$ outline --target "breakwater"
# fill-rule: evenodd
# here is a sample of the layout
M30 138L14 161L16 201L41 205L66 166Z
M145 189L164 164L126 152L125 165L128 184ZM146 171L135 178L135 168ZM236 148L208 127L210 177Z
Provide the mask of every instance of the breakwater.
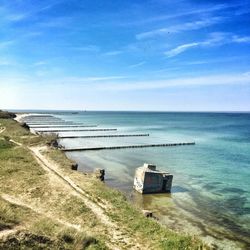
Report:
M180 146L195 145L195 142L185 142L183 143L173 143L157 144L153 144L137 145L133 145L115 146L111 146L95 147L91 147L73 148L64 148L60 150L67 152L74 151L79 151L96 150L114 149L119 149L136 148L140 148L157 147L169 147Z

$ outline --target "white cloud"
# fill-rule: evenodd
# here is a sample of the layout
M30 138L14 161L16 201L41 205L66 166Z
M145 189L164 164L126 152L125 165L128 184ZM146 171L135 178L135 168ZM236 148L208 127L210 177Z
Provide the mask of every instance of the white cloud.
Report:
M16 63L11 60L10 60L6 58L0 58L0 66L9 66L16 65Z
M91 76L89 77L67 77L59 79L54 81L52 80L47 83L50 84L69 84L87 84L90 82L103 82L107 81L123 79L128 78L124 76Z
M132 109L145 109L145 107L149 107L148 102L141 102L138 107L136 101L130 106L131 102L129 95L126 91L141 95L142 91L146 91L151 94L152 90L162 90L175 87L182 89L198 85L201 90L203 86L215 85L224 85L226 90L228 85L250 85L250 75L248 71L246 73L221 75L206 75L198 77L184 77L161 80L141 81L120 81L114 79L107 81L94 77L89 79L94 81L91 82L84 78L63 78L48 81L44 79L26 77L19 77L13 78L0 76L0 106L3 108L24 108L28 109L32 108L51 109L79 109L79 107L84 107L98 109L125 109L130 107ZM180 108L186 107L185 100L177 96L177 100L179 100L181 104ZM156 108L159 109L159 104L156 99L154 102ZM126 102L126 106L122 103L122 99ZM198 102L195 106L200 105Z
M153 81L155 80L149 81L145 81L129 82L120 84L114 83L110 83L103 85L97 85L96 88L108 91L129 91L142 90L159 89L163 89L171 87L185 87L198 85L196 86L219 85L231 85L246 84L250 84L250 75L246 73L242 73L240 74L214 75L207 75L198 77L184 78L176 78L163 80Z
M32 65L37 66L43 66L49 64L45 61L39 61L37 62L36 62Z
M12 40L8 40L10 41L3 41L1 42L0 40L0 49L3 49L13 44L15 42Z
M216 46L224 44L228 42L232 42L233 41L229 38L227 33L215 32L210 34L208 39L203 41L196 42L185 44L180 45L175 48L165 52L164 54L168 57L173 57L180 54L189 49L191 49L197 47L203 47Z
M164 15L159 15L151 17L149 17L137 20L128 21L125 23L115 23L122 26L135 25L144 25L149 23L158 22L171 19L179 19L186 16L197 15L203 16L208 15L213 15L214 12L226 10L234 8L234 9L244 5L243 3L239 3L235 4L236 3L232 4L216 4L218 5L212 4L205 7L199 8L196 5L195 8L191 8L185 9L187 8L182 8L183 12L179 11L176 13ZM168 3L164 0L162 4L166 4ZM240 12L239 15L241 14Z
M166 56L168 57L172 57L177 55L191 48L199 46L202 43L195 42L194 43L184 44L177 47L173 49L166 52L165 53Z
M97 46L95 45L85 45L87 46L72 47L73 50L81 51L86 52L99 52L100 50L101 49Z
M172 26L165 28L157 29L146 32L140 33L136 35L136 38L139 40L149 38L156 36L163 35L170 33L177 33L182 31L195 30L210 26L221 21L224 18L220 17L212 17L214 18L209 18L201 20L190 22L180 24Z
M244 36L242 37L235 35L232 37L232 41L236 43L250 43L250 36Z
M119 50L113 50L115 51L111 51L103 53L102 55L107 56L115 56L123 53L123 51Z
M15 14L7 15L5 18L9 21L13 22L17 22L22 20L26 18L27 18L27 14L23 13L19 14Z
M128 68L136 68L141 66L147 63L145 61L141 61L143 62L140 62L136 64L129 65Z

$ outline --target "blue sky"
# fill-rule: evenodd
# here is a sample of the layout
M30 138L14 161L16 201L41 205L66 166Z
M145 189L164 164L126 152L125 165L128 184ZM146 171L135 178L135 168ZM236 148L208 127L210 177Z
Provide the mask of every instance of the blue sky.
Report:
M41 1L29 0L1 0L0 5L0 108L11 109L77 109L100 110L164 110L168 111L209 110L213 111L234 110L250 111L250 0L241 1L147 0L119 0L113 1L105 0L45 0Z

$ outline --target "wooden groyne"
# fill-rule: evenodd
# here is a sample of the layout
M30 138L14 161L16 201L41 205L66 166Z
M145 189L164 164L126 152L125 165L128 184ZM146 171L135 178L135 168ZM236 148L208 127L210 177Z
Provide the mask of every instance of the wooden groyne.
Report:
M68 125L70 124L66 125L30 125L28 124L29 127L33 129L38 128L66 128L81 127L97 127L97 125Z
M37 132L43 133L44 132L53 132L51 133L56 132L76 132L83 131L81 132L87 131L85 132L89 131L87 132L94 131L117 131L117 129L82 129L66 130L60 130L62 129L58 130L39 130L33 129Z
M64 148L60 150L67 152L76 151L80 151L97 150L105 150L110 149L108 150L121 149L136 148L140 148L157 147L167 147L180 146L195 145L195 142L185 142L183 143L173 143L157 144L153 144L137 145L119 146L105 146L101 147L83 148Z
M55 120L61 119L61 118L53 116L32 116L34 115L30 116L23 117L23 120L45 120L43 119L49 120L53 120L57 119Z
M42 126L57 125L82 125L82 123L69 122L63 121L48 122L44 121L46 122L42 121L44 122L25 122L27 125L32 126L39 126L37 125Z
M61 119L57 118L59 119L53 118L55 119L38 119L40 120L34 119L22 119L23 122L30 123L36 123L51 122L64 122L66 121Z
M48 115L44 114L43 116L43 114L39 115L34 115L30 114L32 115L25 116L25 118L54 118L54 116L52 115Z
M103 138L108 137L106 138L111 137L138 137L149 136L149 134L119 134L115 135L102 135L86 136L58 136L59 139L66 139L81 138Z

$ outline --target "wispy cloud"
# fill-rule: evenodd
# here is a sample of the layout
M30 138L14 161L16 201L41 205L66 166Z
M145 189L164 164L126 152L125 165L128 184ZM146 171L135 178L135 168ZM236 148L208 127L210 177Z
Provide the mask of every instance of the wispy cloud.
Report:
M236 43L250 43L250 36L239 36L235 35L232 37L232 41Z
M181 45L173 49L166 52L165 53L166 56L169 57L173 57L191 48L193 48L201 45L203 43L199 42L193 42L195 43L190 43Z
M205 7L200 7L199 9L196 5L195 8L187 8L189 9L182 8L183 12L181 10L176 13L163 15L159 15L142 19L136 20L128 21L125 23L118 23L120 22L116 23L121 26L132 26L136 25L138 26L152 23L157 22L159 22L171 19L179 19L188 16L198 15L202 16L213 15L217 12L226 11L233 9L235 14L237 14L236 13L235 9L245 5L242 3L237 3L232 4L212 4ZM239 15L241 14L239 11ZM165 3L165 1L162 2Z
M31 7L22 11L17 11L10 7L12 6L7 4L5 6L3 3L1 7L0 5L0 13L3 19L8 22L19 22L27 19L39 14L40 13L47 11L51 9L55 6L61 3L63 1L59 0L61 1L55 1L52 3L47 4L46 1L42 1L34 5L33 4L31 9Z
M22 20L26 18L27 18L28 14L24 13L19 13L21 14L12 14L8 15L4 18L8 19L6 20L12 22L17 22Z
M114 56L122 54L124 52L121 50L115 50L113 51L109 51L102 54L102 55L107 56Z
M58 83L70 84L86 84L90 82L101 82L113 80L116 80L128 78L129 77L121 76L90 76L88 77L66 77L58 81Z
M128 66L128 68L136 68L141 66L147 63L144 61L143 61L135 64L133 64Z
M235 62L245 60L250 58L247 56L233 56L231 57L223 57L212 59L199 60L193 61L181 62L182 65L194 65L211 64L223 62L231 62L229 61Z
M190 22L180 24L172 26L165 28L157 29L146 32L140 33L136 35L137 40L149 38L156 36L163 35L170 33L177 33L182 31L195 30L210 26L217 23L222 21L224 19L221 17L211 17L213 18L209 18L201 20Z
M33 65L33 66L38 67L39 66L43 66L48 64L48 62L44 61L37 61L39 62L35 62Z
M73 50L87 52L98 52L100 51L100 47L99 47L95 45L85 45L87 46L72 47Z
M10 46L11 45L15 42L14 40L11 40L7 41L0 41L0 49L3 49Z
M178 55L182 53L187 50L197 47L205 47L216 46L221 45L227 43L231 43L236 42L234 36L233 37L228 33L218 32L214 32L209 35L209 38L203 41L189 43L180 45L175 48L168 51L164 53L167 57L173 57ZM239 37L237 37L237 40L241 40L242 39ZM244 38L243 40L247 41L248 40Z
M163 89L171 87L182 87L197 86L220 85L231 85L246 84L250 84L250 74L247 72L238 74L216 75L206 75L198 77L184 78L176 78L163 80L153 81L155 80L150 81L146 81L128 82L122 84L110 83L103 85L97 85L96 88L101 89L108 91L127 91L144 90L159 89Z
M74 19L73 17L64 16L60 16L62 17L52 18L48 19L42 22L38 23L39 26L45 28L72 28L72 26L71 24L73 23Z
M16 64L12 61L8 59L4 58L0 58L0 66L9 66L14 65Z

